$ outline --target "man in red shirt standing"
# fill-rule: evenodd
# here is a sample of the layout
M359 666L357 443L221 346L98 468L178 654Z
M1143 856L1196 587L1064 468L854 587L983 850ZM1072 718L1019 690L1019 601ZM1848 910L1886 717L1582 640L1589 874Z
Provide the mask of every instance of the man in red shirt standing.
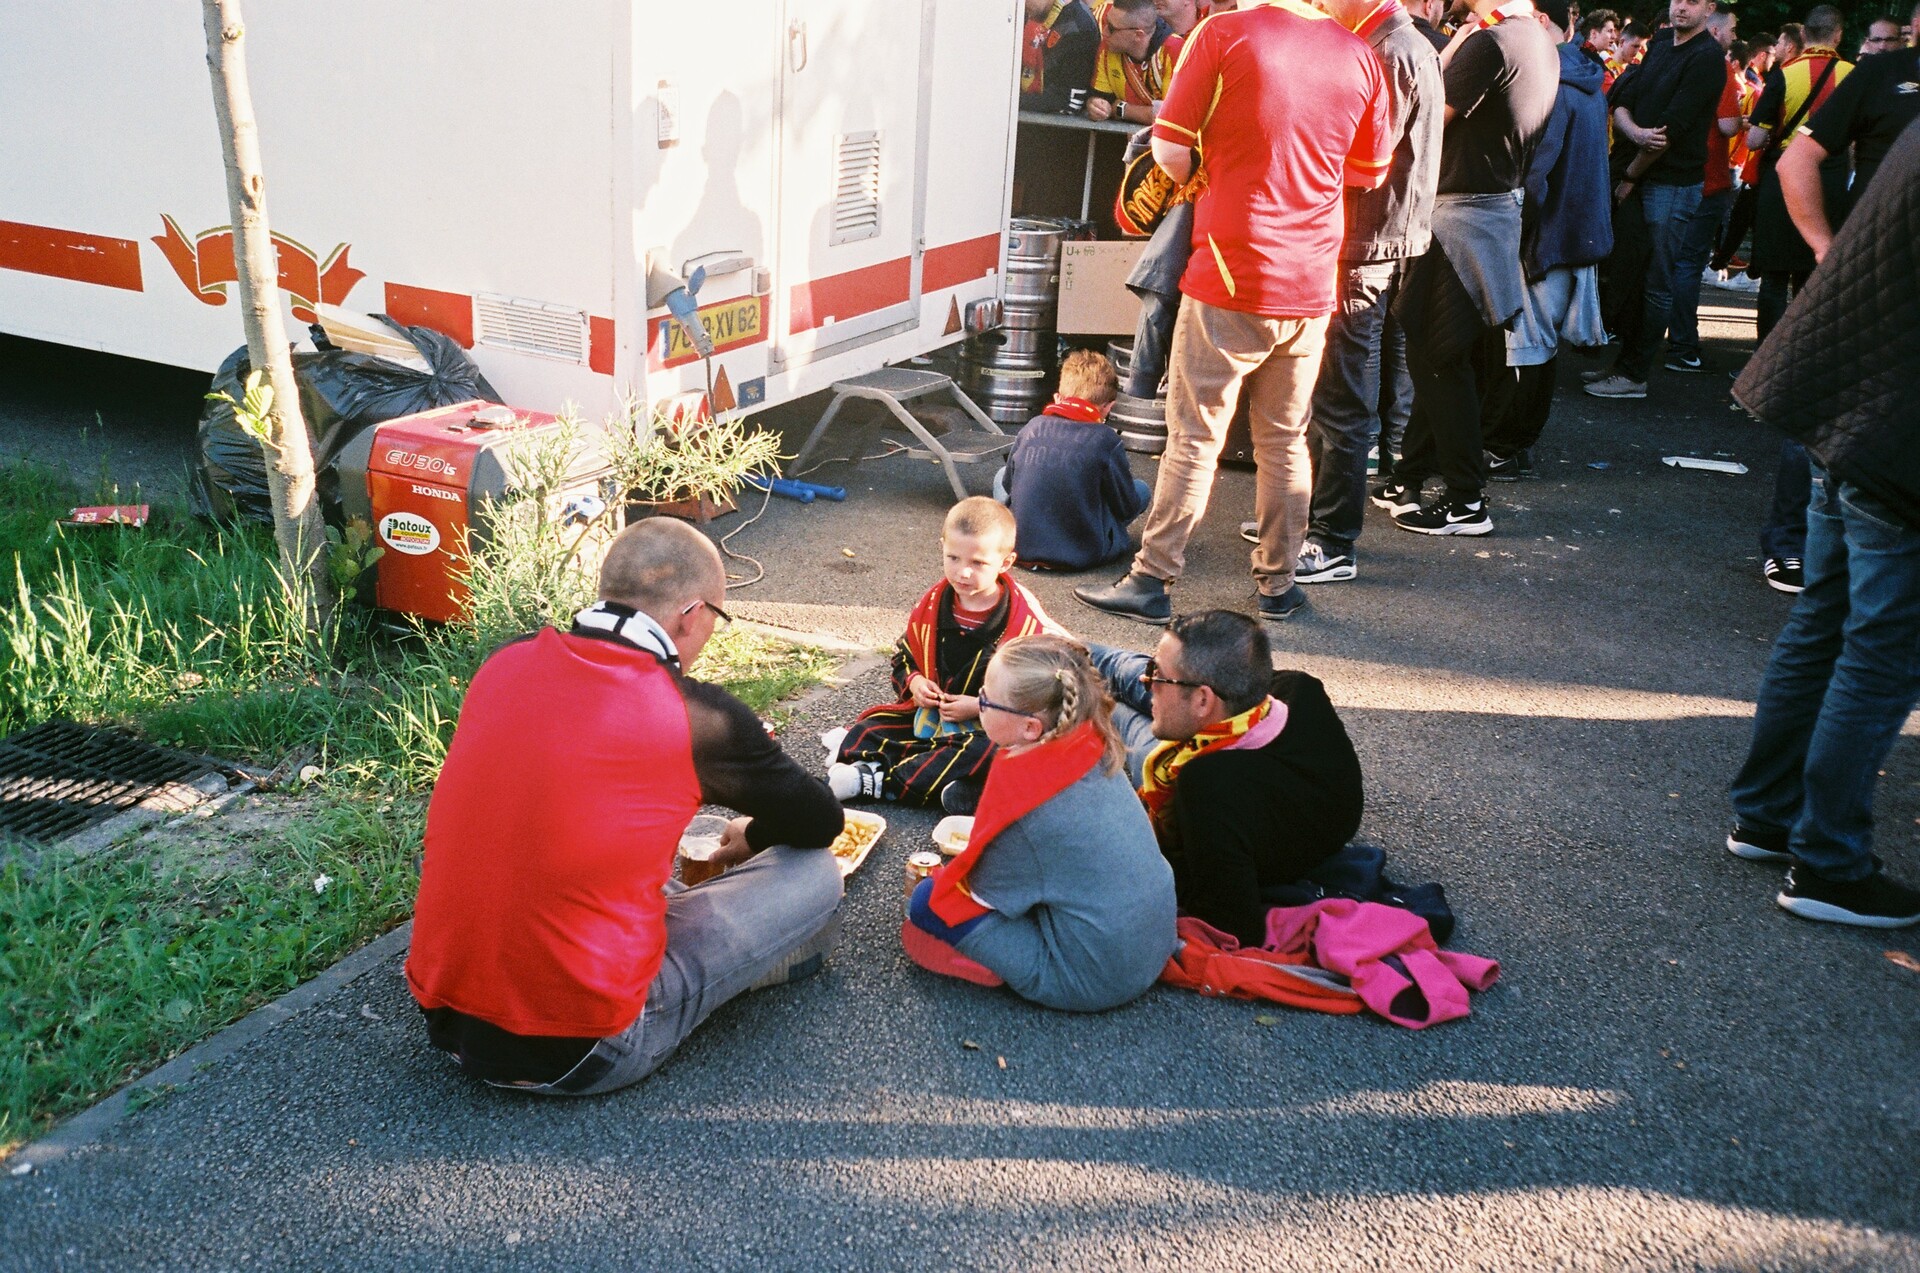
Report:
M1344 225L1342 187L1376 188L1389 174L1394 145L1384 73L1368 45L1325 14L1297 0L1273 0L1265 5L1212 15L1192 33L1152 134L1155 160L1178 183L1193 175L1196 148L1206 185L1195 206L1191 259L1181 280L1182 304L1173 337L1167 414L1169 437L1139 552L1128 575L1110 587L1076 589L1075 596L1097 609L1149 623L1165 623L1173 612L1167 588L1183 572L1186 542L1205 511L1228 426L1245 385L1258 475L1255 500L1260 539L1251 557L1261 618L1285 619L1306 603L1293 575L1308 518L1311 478L1304 429L1335 295Z

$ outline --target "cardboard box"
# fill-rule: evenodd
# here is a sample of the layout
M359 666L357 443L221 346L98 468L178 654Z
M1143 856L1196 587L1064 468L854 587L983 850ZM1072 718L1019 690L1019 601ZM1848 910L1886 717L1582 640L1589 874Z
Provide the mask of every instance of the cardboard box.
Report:
M1057 331L1069 335L1130 335L1135 331L1141 303L1124 284L1146 246L1147 240L1105 242L1068 242L1062 245Z

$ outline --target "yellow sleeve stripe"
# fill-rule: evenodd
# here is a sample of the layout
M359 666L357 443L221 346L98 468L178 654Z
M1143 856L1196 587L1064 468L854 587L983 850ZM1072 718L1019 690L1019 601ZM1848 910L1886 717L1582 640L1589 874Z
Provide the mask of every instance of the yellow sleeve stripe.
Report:
M1154 126L1156 130L1164 128L1178 133L1185 137L1198 141L1198 133L1163 117L1156 120Z
M1391 166L1392 157L1376 162L1349 157L1346 162L1347 166L1352 168L1371 171L1385 169Z

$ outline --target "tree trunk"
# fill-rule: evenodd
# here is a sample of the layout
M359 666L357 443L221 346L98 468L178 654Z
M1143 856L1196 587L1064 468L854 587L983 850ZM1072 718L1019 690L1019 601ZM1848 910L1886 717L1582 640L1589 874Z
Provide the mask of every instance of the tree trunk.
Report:
M258 139L244 55L244 29L238 0L201 0L214 98L223 155L230 216L234 233L234 259L250 366L262 372L273 394L268 419L268 476L276 538L290 584L305 594L315 618L324 623L334 609L335 595L327 569L325 530L316 496L315 477L307 428L301 413L281 307L277 256L268 221Z

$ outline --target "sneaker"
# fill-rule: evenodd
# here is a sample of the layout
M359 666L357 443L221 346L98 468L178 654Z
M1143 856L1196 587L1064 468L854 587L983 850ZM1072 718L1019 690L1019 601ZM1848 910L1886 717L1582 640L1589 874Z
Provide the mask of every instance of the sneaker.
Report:
M1350 580L1357 576L1357 562L1351 553L1330 553L1319 542L1309 541L1303 545L1296 564L1295 579L1296 584L1314 584Z
M1788 833L1783 830L1758 828L1738 822L1727 838L1726 847L1729 852L1745 860L1760 862L1782 862L1790 860L1788 849Z
M959 779L949 783L941 790L940 803L943 810L952 815L970 816L976 813L983 788L982 783L964 779Z
M1666 370L1685 373L1710 373L1718 368L1697 354L1687 355L1670 353L1663 365Z
M1798 594L1804 590L1804 571L1802 559L1793 557L1767 557L1763 563L1763 578L1770 588L1787 594Z
M1581 370L1580 377L1583 384L1591 384L1607 378L1615 374L1612 367Z
M1525 478L1533 475L1534 471L1530 448L1522 448L1515 457L1520 475Z
M877 762L834 763L827 768L826 780L835 798L844 803L860 800L878 800L883 798L884 776L882 766Z
M1491 533L1493 527L1485 500L1448 499L1431 506L1395 515L1393 519L1395 525L1404 530L1427 535L1460 535L1479 536Z
M1074 596L1083 603L1101 611L1148 624L1165 625L1171 618L1171 604L1165 582L1154 577L1136 572L1131 572L1112 585L1105 587L1082 587L1074 589Z
M1920 923L1920 891L1908 887L1877 871L1863 880L1842 882L1829 881L1812 873L1797 862L1788 868L1785 885L1775 898L1778 905L1793 914L1809 920L1873 928L1900 928Z
M1249 520L1240 523L1239 530L1240 537L1248 543L1257 545L1260 541L1258 533L1258 521Z
M1381 457L1379 447L1376 445L1370 448L1367 459L1367 474L1374 477L1381 472Z
M1483 459L1486 475L1490 481L1515 482L1522 478L1520 455L1501 458L1490 452L1483 452Z
M1396 516L1419 508L1419 492L1400 482L1387 482L1375 488L1370 497L1373 504Z
M1271 621L1285 621L1306 607L1308 599L1303 589L1297 583L1285 593L1275 596L1260 594L1258 601L1258 612L1261 619Z
M1613 373L1585 385L1584 392L1595 397L1614 399L1643 399L1648 395L1646 382L1632 380L1622 374Z

